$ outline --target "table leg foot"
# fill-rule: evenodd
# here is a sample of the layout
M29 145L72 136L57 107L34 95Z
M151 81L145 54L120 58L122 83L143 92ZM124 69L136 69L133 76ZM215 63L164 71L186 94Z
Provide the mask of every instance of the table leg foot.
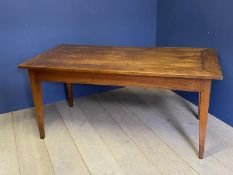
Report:
M40 137L42 139L46 138L45 137L45 134L44 127L40 127L39 125Z
M38 79L35 73L31 70L29 70L29 76L32 90L33 100L34 98L35 112L39 129L40 134L40 138L43 139L45 138L44 121L43 105L42 94L41 81L39 80Z
M67 101L70 107L73 107L73 91L72 84L70 83L65 83L65 88L67 97Z
M201 89L199 95L199 159L203 159L205 144L206 132L208 116L209 103L211 87L211 80L202 80L201 85Z

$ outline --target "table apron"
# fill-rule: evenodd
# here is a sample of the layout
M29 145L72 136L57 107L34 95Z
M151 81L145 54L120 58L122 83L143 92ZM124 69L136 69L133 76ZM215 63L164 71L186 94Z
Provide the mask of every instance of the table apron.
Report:
M64 82L62 83L78 83L85 84L102 85L125 86L131 86L148 87L161 88L175 90L180 90L196 92L200 92L202 79L183 78L169 77L158 77L139 75L132 75L110 74L97 73L77 72L62 71L40 70L30 70L29 68L29 71L33 72L39 81Z

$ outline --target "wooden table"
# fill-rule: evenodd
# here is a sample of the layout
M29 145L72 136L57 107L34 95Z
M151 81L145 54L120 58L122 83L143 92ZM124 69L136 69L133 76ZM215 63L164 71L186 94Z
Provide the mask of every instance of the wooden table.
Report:
M199 93L199 158L203 159L205 141L211 84L211 80L221 80L223 77L218 61L216 53L214 49L196 48L150 48L128 47L87 46L75 45L60 45L43 53L19 65L18 67L28 69L32 90L39 129L41 139L45 138L43 106L41 85L42 81L64 82L66 86L67 97L69 105L73 106L72 87L72 83L92 84L101 85L134 86L164 88L168 89L190 91Z

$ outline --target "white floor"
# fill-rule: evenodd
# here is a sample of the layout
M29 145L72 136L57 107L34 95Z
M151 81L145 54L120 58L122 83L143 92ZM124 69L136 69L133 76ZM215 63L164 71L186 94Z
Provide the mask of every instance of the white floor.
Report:
M34 175L38 174L45 175L53 174L76 175L84 175L88 174L97 175L155 175L159 174L170 175L195 174L216 175L229 175L233 174L233 128L227 125L210 115L208 126L205 156L205 160L199 160L197 156L198 148L198 121L195 116L197 109L195 106L170 91L164 90L157 90L137 88L126 88L91 96L76 99L73 109L68 106L65 100L45 107L45 118L46 138L43 140L39 139L38 129L33 110L29 109L19 111L0 115L0 175L13 175L17 174L26 175Z

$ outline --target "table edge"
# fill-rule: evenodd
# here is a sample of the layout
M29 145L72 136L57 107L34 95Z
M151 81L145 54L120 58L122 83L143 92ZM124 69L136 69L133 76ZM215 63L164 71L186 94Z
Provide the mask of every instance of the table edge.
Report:
M123 75L140 76L156 77L173 78L179 78L196 79L204 79L217 80L221 80L223 79L223 75L222 74L214 76L210 75L211 76L195 76L189 75L191 76L183 75L176 75L160 74L154 74L154 75L150 73L146 73L130 72L132 73L126 72L128 73L121 71L123 72L119 72L108 70L109 71L105 70L94 71L90 70L77 70L60 68L56 67L57 68L49 67L50 68L42 67L33 67L25 66L20 64L19 66L18 64L18 68L23 69L33 70L48 71L67 72L84 73L102 74L115 75Z

